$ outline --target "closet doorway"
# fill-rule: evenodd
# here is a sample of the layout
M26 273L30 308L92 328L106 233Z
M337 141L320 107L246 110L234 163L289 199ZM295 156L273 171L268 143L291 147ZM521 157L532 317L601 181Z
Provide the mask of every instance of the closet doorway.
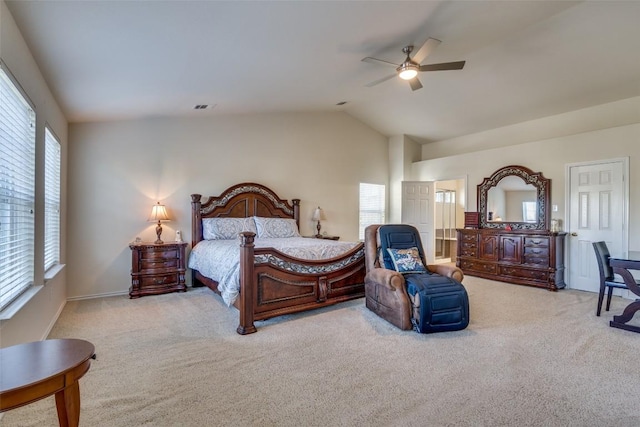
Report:
M464 227L464 217L466 194L466 181L463 179L454 179L456 180L435 181L435 197L434 206L435 210L434 219L434 241L435 263L446 263L455 262L457 245L456 234L456 229Z

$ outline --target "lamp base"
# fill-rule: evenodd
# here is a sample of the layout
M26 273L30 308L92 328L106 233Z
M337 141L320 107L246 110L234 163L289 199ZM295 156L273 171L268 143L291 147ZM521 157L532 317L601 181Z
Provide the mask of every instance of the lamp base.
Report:
M322 236L320 232L321 230L321 225L319 220L318 219L317 226L317 234L314 236L317 238L321 238Z
M157 244L161 244L165 243L161 240L162 228L161 223L162 222L158 221L158 225L156 227L157 240L153 243Z

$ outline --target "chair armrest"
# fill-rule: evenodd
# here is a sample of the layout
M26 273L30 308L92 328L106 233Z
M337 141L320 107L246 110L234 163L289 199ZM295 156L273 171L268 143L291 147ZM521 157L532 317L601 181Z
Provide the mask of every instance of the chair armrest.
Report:
M365 276L365 291L366 307L399 328L405 330L409 330L412 328L411 317L411 306L409 297L405 287L405 279L401 274L393 270L381 268L372 268Z
M365 278L365 282L371 282L385 287L392 291L399 289L404 290L405 281L403 276L399 272L392 270L381 268L374 268L367 273Z
M464 276L463 271L459 268L454 266L443 264L436 264L432 265L428 265L427 268L431 272L439 274L443 276L449 277L460 282L463 280Z

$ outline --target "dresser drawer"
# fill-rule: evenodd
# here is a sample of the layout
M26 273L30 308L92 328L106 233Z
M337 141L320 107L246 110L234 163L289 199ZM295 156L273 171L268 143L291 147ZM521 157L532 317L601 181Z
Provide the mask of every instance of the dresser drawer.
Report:
M463 243L467 243L467 242L471 243L476 243L477 241L477 234L472 234L460 233L461 235L461 239Z
M513 277L520 278L531 279L539 281L548 281L549 277L549 272L542 270L533 270L515 267L500 266L500 274Z
M459 251L460 252L456 255L458 256L471 257L476 258L477 256L477 248L469 248L462 246Z
M549 255L549 249L548 247L540 246L525 246L524 251L524 256L548 257Z
M525 247L529 246L532 247L544 247L548 248L549 246L549 238L545 237L525 237Z
M460 260L460 268L464 271L466 270L479 272L486 273L496 274L497 270L497 264L489 264L476 261L468 260Z
M548 267L549 265L549 259L548 257L526 256L525 256L524 260L524 264L533 265L543 267Z
M462 241L460 244L458 256L477 257L478 248L477 243L476 241Z

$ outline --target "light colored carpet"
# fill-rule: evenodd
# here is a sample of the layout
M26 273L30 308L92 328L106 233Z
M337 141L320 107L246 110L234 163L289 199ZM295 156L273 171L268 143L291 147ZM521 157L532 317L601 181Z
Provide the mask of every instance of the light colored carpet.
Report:
M247 336L236 335L237 311L224 306L219 298L206 288L133 300L123 297L68 302L49 338L75 337L91 341L96 347L97 359L81 382L81 425L86 426L576 426L640 426L640 335L607 326L612 315L620 313L629 301L614 297L611 311L598 318L595 313L597 295L565 289L556 293L466 276L465 282L471 301L471 325L464 331L426 335L400 331L366 309L362 299L319 310L257 323L258 333ZM54 397L5 413L2 426L57 426Z

